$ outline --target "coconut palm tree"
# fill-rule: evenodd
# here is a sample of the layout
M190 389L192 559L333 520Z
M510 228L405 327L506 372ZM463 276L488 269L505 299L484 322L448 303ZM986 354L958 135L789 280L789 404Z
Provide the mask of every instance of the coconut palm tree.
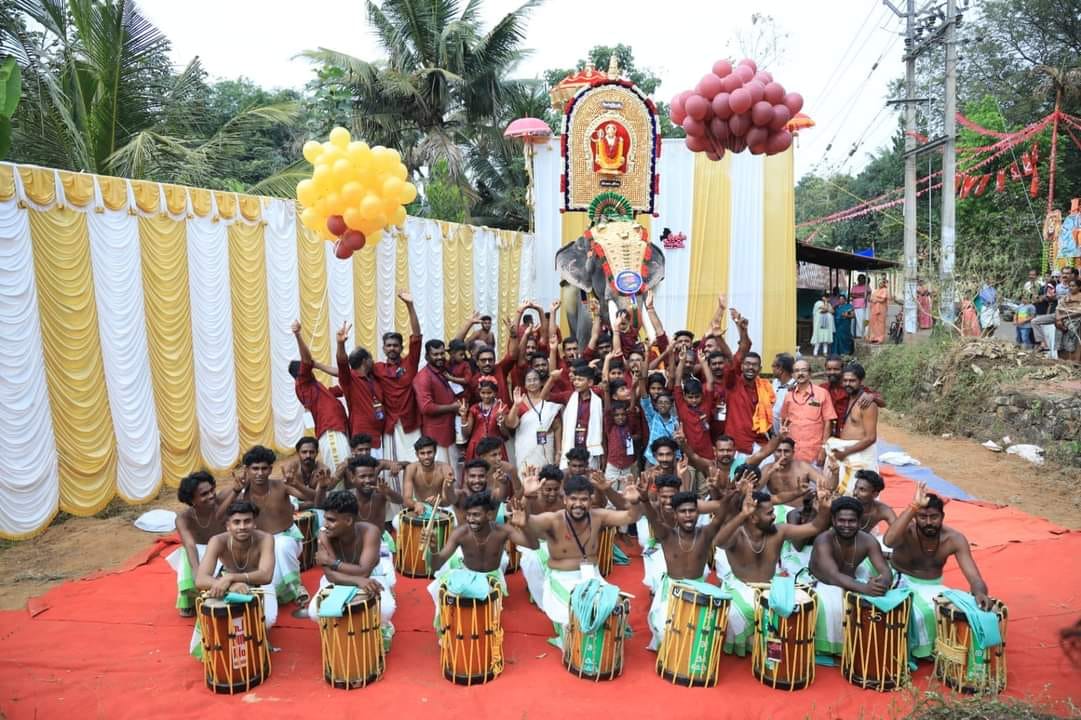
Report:
M473 124L494 118L506 97L505 72L521 59L526 15L540 0L531 0L509 13L485 33L481 27L481 0L469 0L464 7L456 0L384 0L379 4L367 1L368 19L387 58L369 62L332 49L320 48L303 54L324 67L341 68L339 83L351 92L353 133L371 142L399 148L407 165L415 170L444 159L453 178L462 178L466 165L463 148Z
M199 108L205 91L204 74L197 58L176 74L168 61L169 40L141 14L131 0L14 0L0 16L0 53L14 56L22 69L24 94L14 121L13 143L14 159L67 169L208 186L220 185L220 164L242 151L249 133L275 124L292 122L299 112L295 102L245 108L216 128L200 128Z

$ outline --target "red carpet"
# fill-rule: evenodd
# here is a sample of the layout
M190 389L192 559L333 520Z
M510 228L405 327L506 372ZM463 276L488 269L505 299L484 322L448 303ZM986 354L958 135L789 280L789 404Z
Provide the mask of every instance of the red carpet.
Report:
M322 681L318 632L312 623L293 619L285 607L270 638L282 650L273 655L273 676L247 696L215 696L203 686L201 666L185 654L193 622L179 618L172 607L176 577L158 553L172 549L163 541L132 560L124 570L65 584L28 603L28 609L0 613L0 711L6 718L234 718L239 713L266 718L339 717L348 712L379 718L495 717L514 718L566 717L629 720L663 715L682 718L873 718L904 712L908 694L880 694L851 687L835 668L821 668L812 687L792 693L766 689L751 676L749 659L723 657L720 684L714 689L673 688L654 674L654 655L646 651L648 594L641 584L641 563L615 569L611 580L638 597L631 604L635 636L627 641L624 676L612 682L598 684L573 677L562 668L557 651L545 642L552 628L542 613L529 604L520 573L509 577L511 596L504 605L506 671L490 685L464 689L442 679L431 622L433 609L423 581L398 578L396 636L385 676L372 686L350 692L331 689ZM947 505L947 521L963 530L977 547L974 554L992 593L1008 603L1008 695L1057 701L1081 698L1081 669L1069 665L1058 645L1058 630L1081 616L1081 535L1012 509L955 500ZM912 483L889 473L884 500L898 508L911 500ZM946 572L947 583L968 589L952 562ZM916 687L929 688L929 665L922 664L916 676ZM318 570L304 576L309 589L318 586Z

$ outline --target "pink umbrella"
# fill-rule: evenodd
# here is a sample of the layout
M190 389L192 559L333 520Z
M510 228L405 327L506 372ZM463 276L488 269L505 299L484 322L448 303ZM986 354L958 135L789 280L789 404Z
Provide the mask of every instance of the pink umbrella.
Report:
M523 141L525 153L525 164L528 181L526 199L530 217L530 232L533 228L533 175L532 170L534 145L546 143L552 133L548 125L542 120L535 118L527 117L517 119L510 123L504 133L504 138L517 138Z

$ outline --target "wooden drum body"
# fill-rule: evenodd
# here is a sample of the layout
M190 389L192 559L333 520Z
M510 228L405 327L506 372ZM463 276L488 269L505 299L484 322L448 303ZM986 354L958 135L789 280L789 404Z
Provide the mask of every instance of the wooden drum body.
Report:
M317 516L315 512L308 510L294 513L294 521L303 537L299 558L300 570L302 572L314 567L317 548Z
M844 634L841 662L842 675L851 683L865 689L872 689L881 692L902 688L909 684L910 674L908 663L908 639L907 632L913 600L908 596L904 602L887 612L880 610L859 594L846 592L844 598Z
M206 686L217 693L229 693L246 692L259 685L271 674L270 649L267 637L261 592L254 591L252 600L245 603L230 603L201 594L196 601L196 611L202 637L202 656Z
M509 560L503 574L508 575L517 572L520 566L520 553L516 545L512 540L508 539L505 548L508 559Z
M579 624L576 614L572 611L564 633L563 642L564 646L562 660L565 667L572 673L581 678L591 679L596 681L613 679L621 675L623 663L623 642L629 626L630 601L627 597L621 596L610 615L598 629L590 633L584 633Z
M998 693L1005 690L1007 682L1006 646L1007 608L1001 601L993 599L992 612L997 615L1002 644L977 653L972 638L972 633L965 614L942 596L935 597L936 610L936 633L933 676L952 688L964 693Z
M597 564L597 569L600 575L606 578L611 572L613 564L614 548L617 529L614 525L602 529L599 534L598 541Z
M815 673L814 635L817 618L817 599L813 590L797 587L795 593L795 609L789 617L783 618L769 608L769 591L764 591L759 595L755 611L755 627L752 655L752 672L763 684L776 689L793 690L805 688L813 682Z
M429 547L425 547L421 541L421 535L429 520L405 509L399 515L399 524L394 559L395 569L403 575L413 578L431 578L434 574L428 561L427 551L434 553L442 549L451 528L451 515L443 511L434 508L435 517L432 526L432 535Z
M349 689L363 687L380 678L385 670L385 655L380 623L380 596L359 590L352 600L344 606L342 617L318 617L319 622L323 671L326 682L336 688ZM325 600L333 588L332 584L319 591L319 603Z
M483 684L496 677L503 672L503 631L501 625L502 597L500 587L490 579L490 591L486 599L467 598L453 594L441 585L439 594L440 658L444 677L457 684L464 685Z
M658 652L656 670L661 677L676 684L692 687L711 687L717 684L719 659L728 621L729 600L702 593L675 581L672 585L663 639Z

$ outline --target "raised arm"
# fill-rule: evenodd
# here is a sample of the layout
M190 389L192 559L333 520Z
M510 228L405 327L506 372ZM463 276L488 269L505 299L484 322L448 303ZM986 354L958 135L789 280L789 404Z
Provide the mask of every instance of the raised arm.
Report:
M302 336L302 329L299 320L294 320L291 326L291 330L296 340L301 362L310 366L314 364L312 356L309 348Z
M467 318L456 334L453 339L456 339L465 341L471 328L480 323L480 312L473 312L472 315Z
M402 291L398 293L398 298L406 305L410 322L410 331L412 336L421 337L421 326L416 312L413 298L411 294L405 291Z
M460 526L450 533L443 547L438 552L430 553L430 564L433 571L441 568L457 549L461 545L461 541L465 533L469 531L467 526ZM421 543L423 547L430 548L432 531L426 527L421 530Z
M747 518L751 517L755 510L757 504L751 493L751 489L747 489L744 494L742 503L739 511L731 516L721 527L718 531L714 539L716 546L720 548L727 548L737 531L742 525Z
M597 510L603 523L607 527L629 525L635 524L642 515L642 509L643 499L640 495L636 485L628 485L624 490L623 498L627 504L627 510Z
M512 513L506 526L510 541L517 545L533 549L539 548L539 543L536 538L531 536L525 529L528 510L528 502L523 496L507 501Z
M786 523L778 526L784 535L785 539L796 541L806 541L825 531L830 525L830 516L829 512L830 502L830 492L824 488L819 488L816 497L816 513L814 521L808 524L794 525Z

